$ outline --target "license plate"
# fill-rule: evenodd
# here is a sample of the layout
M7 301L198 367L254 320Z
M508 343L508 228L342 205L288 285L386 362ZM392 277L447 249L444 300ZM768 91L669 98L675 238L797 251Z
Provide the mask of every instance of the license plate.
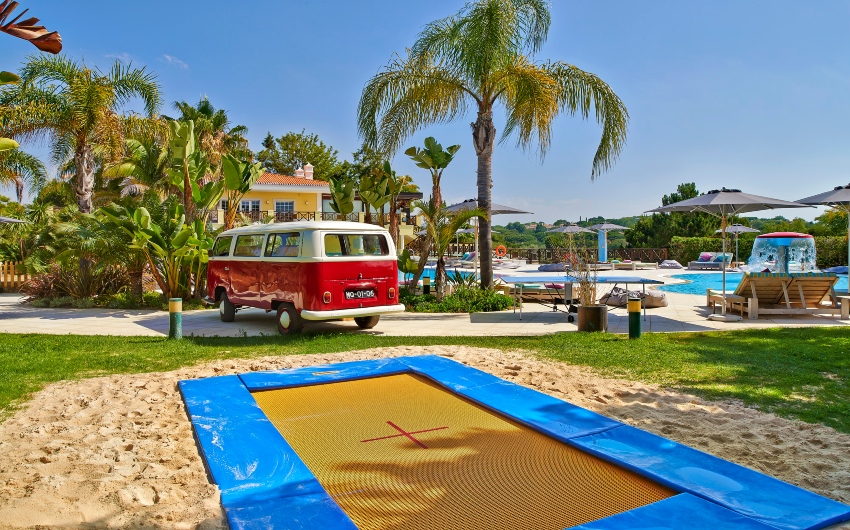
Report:
M345 299L348 300L375 298L376 297L376 293L374 289L361 289L359 290L348 290L344 292Z

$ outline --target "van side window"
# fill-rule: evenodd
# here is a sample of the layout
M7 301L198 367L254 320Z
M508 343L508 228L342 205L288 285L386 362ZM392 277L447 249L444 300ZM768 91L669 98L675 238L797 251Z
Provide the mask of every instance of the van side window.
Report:
M301 240L301 233L283 233L281 234L274 234L270 235L266 246L265 257L298 257Z
M233 237L231 236L224 236L216 239L214 246L212 255L218 257L224 256L228 256L230 252L230 249Z
M233 256L246 257L260 257L262 254L262 244L263 246L264 235L258 234L254 235L241 235L237 237Z
M326 256L385 256L389 254L389 248L385 237L381 234L326 234L324 239Z

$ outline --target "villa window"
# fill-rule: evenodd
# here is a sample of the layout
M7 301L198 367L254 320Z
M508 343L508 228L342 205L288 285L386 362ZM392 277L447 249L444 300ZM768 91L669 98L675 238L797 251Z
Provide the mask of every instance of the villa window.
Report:
M290 214L295 212L295 201L275 201L275 214Z
M226 199L221 199L220 204L220 209L226 211L228 206L228 200Z
M260 200L242 200L240 206L240 212L247 213L258 213L260 210Z

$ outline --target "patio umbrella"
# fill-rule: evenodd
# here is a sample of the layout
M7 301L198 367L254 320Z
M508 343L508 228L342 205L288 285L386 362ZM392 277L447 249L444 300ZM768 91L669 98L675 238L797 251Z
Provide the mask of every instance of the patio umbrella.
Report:
M726 230L727 233L732 233L734 237L735 243L735 262L739 261L738 254L738 238L739 234L744 233L760 233L760 231L756 229L751 228L738 223L736 223L727 227ZM722 230L718 229L715 233L722 234Z
M607 262L607 235L608 231L617 230L629 230L630 228L606 222L599 224L593 225L589 228L596 230L599 234L598 239L599 254L598 261L602 263Z
M490 215L513 214L532 214L533 212L524 211L519 209L507 206L491 203L490 211ZM458 212L467 209L474 209L478 208L478 203L477 199L469 199L457 204L449 206L445 209L449 212ZM475 225L475 265L474 270L477 274L478 262L478 222L476 218Z
M728 216L763 210L783 208L796 208L808 206L803 204L744 193L739 190L723 188L719 190L713 190L696 197L651 210L649 212L665 213L674 212L698 212L707 213L721 218L722 247L723 257L722 275L723 283L722 315L710 315L708 319L728 321L741 321L740 317L726 315L726 271L725 262L727 222Z
M456 232L456 249L460 248L459 247L459 239L458 235L461 234L473 234L475 233L475 229L458 229Z
M836 186L833 190L796 201L796 202L807 205L825 205L840 209L848 214L848 242L850 242L850 184L846 186ZM848 245L848 266L850 266L850 243Z
M27 221L20 220L12 218L4 217L0 216L0 223L26 223Z
M593 233L593 231L575 224L569 224L548 230L547 229L547 233L565 233L569 235L569 243L570 253L573 254L573 237L575 233Z

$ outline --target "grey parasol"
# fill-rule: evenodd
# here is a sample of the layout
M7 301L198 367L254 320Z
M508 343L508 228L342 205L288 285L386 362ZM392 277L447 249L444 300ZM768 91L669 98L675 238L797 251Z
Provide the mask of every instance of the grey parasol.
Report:
M833 190L796 201L796 202L807 205L824 205L833 207L842 210L848 214L848 240L850 240L850 185L845 186L836 186ZM850 246L848 246L848 266L850 266Z
M727 221L729 216L756 211L783 208L796 208L808 206L803 204L744 193L737 189L729 189L723 188L719 190L713 190L696 197L651 210L649 212L665 213L674 212L698 212L707 213L721 218L722 247L723 257L722 265L723 293L722 314L708 316L711 320L740 321L740 317L726 316L726 237Z
M600 224L592 225L590 228L598 231L598 247L599 251L598 262L607 262L607 235L608 231L617 230L629 230L630 228L610 223L605 222Z
M577 233L595 233L591 230L575 224L569 224L548 230L547 229L547 233L565 233L569 235L570 254L574 253L573 252L573 235Z
M529 212L517 209L512 207L491 203L490 211L490 215L511 214L531 214L534 212ZM461 211L467 209L474 209L478 208L478 203L477 199L470 199L446 208L449 213ZM479 259L478 252L478 223L476 218L475 229L475 257L474 264L475 272L477 275L478 263Z
M738 238L739 234L744 233L760 233L760 231L756 229L748 227L738 223L730 225L726 228L726 233L732 233L734 237L735 243L735 262L739 261L738 252ZM718 229L715 233L722 234L722 229Z
M0 216L0 223L26 223L27 221L20 220L12 218L4 217Z

